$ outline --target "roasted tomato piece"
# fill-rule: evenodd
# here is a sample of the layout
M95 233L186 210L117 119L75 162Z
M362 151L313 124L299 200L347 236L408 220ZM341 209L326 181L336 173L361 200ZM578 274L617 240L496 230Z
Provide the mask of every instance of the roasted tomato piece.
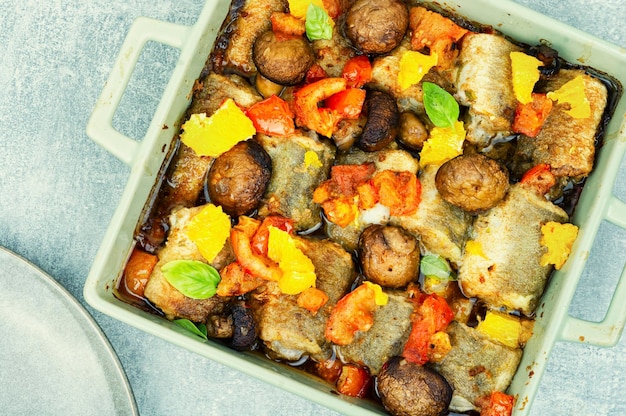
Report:
M128 294L141 299L144 297L144 289L153 270L158 261L157 256L150 254L138 249L134 249L129 259L125 269L122 283Z
M348 87L359 88L371 81L372 75L372 67L368 58L364 55L360 55L350 59L345 65L342 71L342 76L347 82Z
M357 88L349 88L333 95L325 100L325 105L332 110L334 110L341 118L350 119L358 119L361 113L366 94L365 90Z
M346 88L346 81L342 78L325 78L307 85L294 93L294 108L298 123L299 124L324 136L331 137L337 123L340 119L339 115L334 111L328 108L318 107L318 103L343 90Z
M337 388L340 393L352 397L362 398L367 394L371 380L369 373L363 368L348 364L343 366L337 383Z

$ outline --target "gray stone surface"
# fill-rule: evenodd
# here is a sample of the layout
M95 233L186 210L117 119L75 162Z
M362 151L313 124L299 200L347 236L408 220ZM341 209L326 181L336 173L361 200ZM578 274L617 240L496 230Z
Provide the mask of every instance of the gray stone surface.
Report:
M133 18L144 16L191 25L202 8L202 1L182 0L145 1L1 0L0 23L0 129L5 132L0 140L0 244L28 259L55 278L84 304L81 291L92 261L120 197L130 169L88 139L84 128ZM142 415L332 415L330 410L174 346L103 315L87 306L109 339L124 366ZM626 380L626 341L623 336L616 348L600 348L575 344L557 343L531 413L535 415L626 415L626 396L622 393ZM601 320L626 257L626 231L604 223L571 308L573 316ZM139 139L145 131L178 53L156 44L148 44L113 123L124 133ZM626 48L626 3L622 0L517 0L517 2ZM615 192L626 200L626 160L621 166Z

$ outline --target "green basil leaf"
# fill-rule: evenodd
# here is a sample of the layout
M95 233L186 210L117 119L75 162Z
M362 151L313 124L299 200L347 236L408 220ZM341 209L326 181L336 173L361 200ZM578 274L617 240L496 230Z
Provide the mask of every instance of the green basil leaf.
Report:
M460 111L458 104L452 95L442 88L433 83L427 82L422 82L423 100L426 112L431 121L435 126L444 128L447 127L452 127L458 119Z
M185 296L195 299L206 299L215 295L220 280L220 276L216 269L209 265L199 261L187 260L176 260L166 263L161 269L167 281Z
M325 39L330 40L332 36L333 29L332 24L332 20L323 8L311 3L308 8L305 19L305 28L308 39L312 41L315 40Z
M421 258L420 267L421 273L427 276L432 276L436 277L440 279L448 279L451 274L451 269L449 265L445 259L438 255L426 255Z
M173 322L188 331L206 340L208 339L206 325L202 323L195 324L191 321L187 319L177 319L173 321Z

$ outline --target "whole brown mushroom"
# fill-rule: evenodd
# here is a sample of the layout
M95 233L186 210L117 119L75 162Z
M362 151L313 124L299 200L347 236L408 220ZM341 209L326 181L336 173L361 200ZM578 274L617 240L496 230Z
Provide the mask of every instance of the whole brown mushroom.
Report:
M283 40L278 40L273 32L269 30L260 35L256 40L253 46L253 60L259 73L269 80L277 84L289 86L301 83L304 79L308 70L315 61L314 53L309 43L303 37L296 37Z
M399 227L378 225L371 225L362 232L359 242L359 253L365 277L372 282L388 288L400 288L417 279L419 275L420 251L417 239Z
M452 389L444 377L429 368L410 362L401 357L392 357L383 367L377 378L377 391L385 408L392 414L396 416L437 416L446 414L452 397Z
M444 163L437 172L435 180L437 189L444 200L471 213L476 213L490 209L503 199L509 188L509 175L507 170L496 161L478 153L461 155Z
M409 14L406 4L399 0L357 0L347 13L345 28L346 35L358 49L367 54L383 54L389 52L399 45L405 34L409 21Z
M270 156L258 143L252 140L248 140L239 143L215 159L208 173L206 185L210 201L221 206L225 212L232 216L238 216L246 214L257 208L266 189L271 175L272 163Z

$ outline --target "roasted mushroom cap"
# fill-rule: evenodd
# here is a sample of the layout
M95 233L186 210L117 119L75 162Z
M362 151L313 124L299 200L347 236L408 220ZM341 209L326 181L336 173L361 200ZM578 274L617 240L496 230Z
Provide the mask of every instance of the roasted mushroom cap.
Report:
M420 259L420 252L417 240L401 228L393 226L371 225L362 232L359 242L359 252L364 274L368 280L385 287L392 288L400 288L417 279Z
M363 108L367 120L362 133L357 141L357 145L362 149L366 151L377 151L382 149L392 142L395 138L397 133L397 126L399 118L399 111L395 99L389 94L385 92L370 89L367 93Z
M256 324L252 315L251 311L247 308L243 302L238 302L233 307L232 312L233 332L230 347L240 351L252 349L252 348L256 342L257 334Z
M407 7L402 0L358 0L350 9L347 14L345 28L346 35L358 49L367 54L383 54L389 52L399 45L406 32L409 21L409 15Z
M218 157L213 163L209 171L207 179L207 190L211 202L221 206L226 213L233 216L238 216L246 214L254 210L259 204L268 184L271 174L272 165L271 158L259 144L251 140L238 143L229 150Z
M281 85L295 85L301 83L304 79L308 70L315 60L313 52L308 42L302 37L279 40L271 30L260 35L256 40L253 47L253 60L259 72L267 79Z
M507 170L496 161L480 154L461 155L444 163L439 169L436 175L436 186L441 196L450 203L460 207L468 212L475 213L490 209L503 199L509 187L509 175Z
M377 378L377 389L384 407L395 416L411 416L415 415L426 416L436 416L446 414L452 397L452 389L444 377L429 368L410 362L400 357L392 357L383 367Z

